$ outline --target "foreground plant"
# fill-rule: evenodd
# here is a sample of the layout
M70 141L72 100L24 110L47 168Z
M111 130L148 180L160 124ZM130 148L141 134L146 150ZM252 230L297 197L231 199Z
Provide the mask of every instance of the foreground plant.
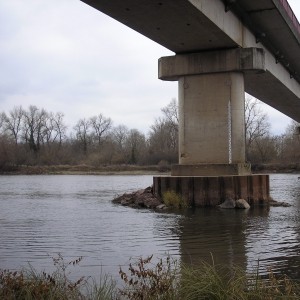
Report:
M130 273L129 275L120 268L119 274L125 285L120 291L120 295L131 300L164 299L177 299L177 292L176 287L178 275L177 262L173 260L168 256L164 262L161 258L158 263L154 264L152 262L153 255L152 255L144 259L140 258L133 264L130 263L129 268Z
M275 275L270 269L267 276L263 278L258 275L258 268L256 274L247 274L239 267L232 267L221 265L215 265L213 261L211 264L202 261L197 267L187 266L181 266L181 278L179 290L179 299L199 300L204 299L211 300L251 300L296 299L300 299L300 284L290 279L286 276Z
M102 275L99 282L81 277L73 282L69 278L69 267L79 265L82 257L66 263L60 254L52 260L56 269L51 275L45 272L38 273L31 266L26 270L13 272L8 270L0 270L0 300L29 300L33 299L44 300L76 300L90 300L94 299L105 300L121 300L125 299L134 300L195 300L205 299L210 300L247 300L300 299L300 283L285 276L279 276L269 270L268 275L263 278L258 274L259 266L256 274L247 274L241 269L237 267L218 265L211 263L202 262L196 266L184 265L178 266L177 261L168 256L164 260L160 259L156 264L152 262L153 256L138 259L129 265L127 273L120 268L119 272L124 284L123 288L117 288L116 283L107 275Z
M31 266L27 269L13 272L8 270L0 270L0 299L11 300L35 299L42 300L67 300L99 299L104 300L113 299L115 292L115 282L108 276L103 276L98 283L82 277L74 281L69 279L70 275L69 267L74 266L72 267L78 266L82 259L81 257L66 263L60 253L56 257L52 257L53 263L56 269L53 273L49 274L45 272L38 272Z

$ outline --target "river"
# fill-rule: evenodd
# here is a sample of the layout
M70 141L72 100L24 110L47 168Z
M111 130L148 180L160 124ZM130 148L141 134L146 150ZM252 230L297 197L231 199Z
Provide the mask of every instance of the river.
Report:
M0 176L0 268L15 270L29 264L38 270L54 271L54 266L51 258L60 253L66 262L81 256L84 258L79 265L70 271L70 277L91 276L97 279L100 274L107 273L118 279L119 266L127 266L131 258L145 257L153 254L155 259L170 255L180 261L188 263L196 263L203 259L211 261L212 257L216 263L236 264L251 272L259 264L262 275L269 266L275 273L285 273L294 278L300 279L300 183L296 174L275 174L270 176L271 196L276 200L291 203L291 207L252 208L248 210L222 210L215 208L202 208L173 212L156 212L146 209L140 210L114 205L111 201L115 196L149 186L152 182L152 176L94 176L84 175Z

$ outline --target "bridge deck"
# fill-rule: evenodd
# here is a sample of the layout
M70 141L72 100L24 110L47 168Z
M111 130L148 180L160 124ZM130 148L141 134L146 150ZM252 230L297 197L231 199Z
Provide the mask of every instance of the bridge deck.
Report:
M155 1L143 0L81 0L147 37L173 51L177 54L242 47L263 47L266 51L266 72L261 74L245 74L245 87L247 92L270 105L294 119L300 122L300 30L299 23L289 6L286 0L262 0L258 1L248 0L231 1L225 0L159 0ZM227 7L226 3L233 3Z

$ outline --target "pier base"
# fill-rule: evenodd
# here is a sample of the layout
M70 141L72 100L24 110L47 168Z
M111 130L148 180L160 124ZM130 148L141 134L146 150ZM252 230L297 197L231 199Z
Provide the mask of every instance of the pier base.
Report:
M162 198L165 192L170 191L174 191L184 199L188 205L196 207L211 206L215 206L220 204L230 197L235 200L240 199L244 199L251 205L267 203L270 199L269 188L269 175L248 175L242 176L239 175L235 176L155 176L153 179L153 191L155 196Z

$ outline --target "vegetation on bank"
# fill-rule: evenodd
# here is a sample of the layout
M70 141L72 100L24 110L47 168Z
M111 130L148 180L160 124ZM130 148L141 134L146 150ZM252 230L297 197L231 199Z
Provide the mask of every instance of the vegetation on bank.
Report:
M46 173L46 167L54 169L58 166L71 166L78 169L81 165L81 171L67 170L63 172L102 172L103 166L108 166L112 168L125 165L138 166L156 166L169 168L170 165L178 163L178 112L176 100L174 98L167 106L161 109L163 115L156 119L146 134L136 129L130 129L123 125L114 126L113 121L100 113L89 118L82 118L71 128L66 126L63 113L54 113L32 105L27 109L16 107L7 112L0 112L0 172L4 173L13 170L17 173ZM261 172L260 166L267 164L297 165L296 169L289 169L299 171L300 151L299 153L300 139L298 123L287 124L285 134L275 136L270 133L270 126L267 115L263 112L258 101L246 98L245 103L246 159ZM91 170L82 171L82 166L87 166ZM48 173L61 171L51 170Z
M203 299L240 299L248 300L283 299L300 299L300 285L298 281L290 279L286 276L277 276L270 270L267 276L263 278L257 274L247 274L238 267L230 267L203 262L196 266L184 265L179 266L177 261L168 256L165 260L161 259L156 263L152 263L152 256L145 258L140 258L129 265L128 271L121 268L119 272L123 285L119 287L111 277L104 275L99 282L83 277L73 281L68 278L70 266L77 266L82 258L66 263L59 254L53 261L56 269L53 273L37 272L32 267L19 271L0 270L0 299L14 300L35 299L63 300L72 299L99 299L103 300L110 299L150 300L155 299L175 300L180 299L184 300Z
M17 166L7 166L0 169L0 175L66 175L130 175L144 175L165 174L170 172L171 166L167 165L142 166L134 165L105 165L101 166L83 165L52 165L50 166L46 165L28 166L21 165Z
M3 166L0 170L0 175L149 175L170 174L171 170L171 165L164 163L156 165L104 165L98 166L82 164L78 165L27 165ZM300 163L280 164L273 164L256 164L252 165L252 173L283 173L296 174L300 173Z

